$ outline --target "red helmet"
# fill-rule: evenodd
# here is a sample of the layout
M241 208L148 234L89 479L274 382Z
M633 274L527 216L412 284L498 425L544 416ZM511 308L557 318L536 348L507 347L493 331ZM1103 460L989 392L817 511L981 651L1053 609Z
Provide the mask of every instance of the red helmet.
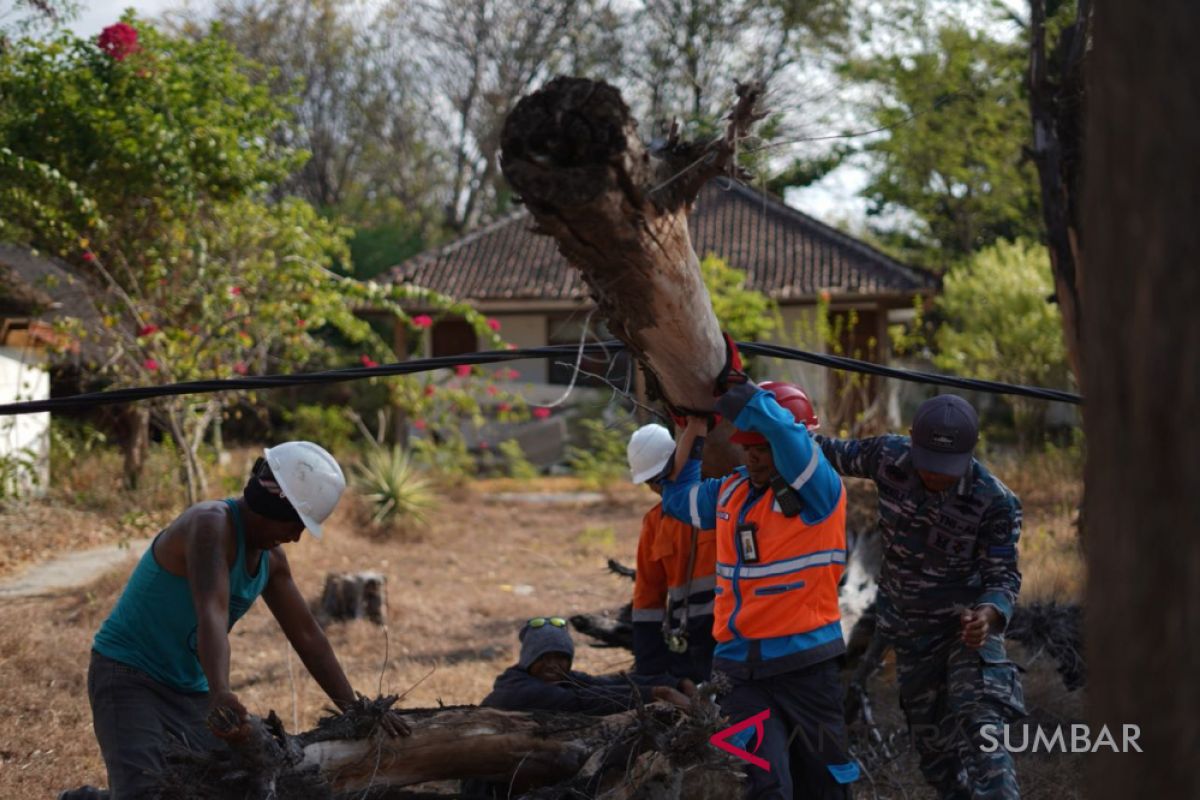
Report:
M781 406L792 414L796 422L804 424L810 430L819 428L819 421L808 396L801 388L793 384L775 381L767 381L759 384L760 388L770 391ZM767 440L759 433L747 431L736 431L729 439L734 443L744 445L758 445L767 444Z

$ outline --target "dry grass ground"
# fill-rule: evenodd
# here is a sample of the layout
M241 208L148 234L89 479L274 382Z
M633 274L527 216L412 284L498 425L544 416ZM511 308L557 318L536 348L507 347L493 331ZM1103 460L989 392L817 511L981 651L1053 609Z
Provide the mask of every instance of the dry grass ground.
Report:
M327 631L354 685L363 692L409 692L402 704L412 706L479 702L497 674L514 661L517 629L523 619L540 614L565 614L609 608L628 600L629 583L604 571L607 556L633 563L641 515L654 500L648 491L618 488L604 503L588 506L531 506L495 501L494 492L530 488L493 482L446 494L428 529L387 538L362 534L354 504L343 504L323 542L306 538L287 550L299 585L307 597L318 597L327 572L373 569L388 575L388 630L365 623L334 624ZM51 798L57 790L87 782L103 785L105 772L91 731L85 677L90 638L115 601L128 574L124 569L70 595L12 601L0 608L0 716L6 721L0 739L0 798ZM263 605L258 603L232 633L234 686L244 704L259 714L274 708L290 727L311 728L325 705L325 698L294 656ZM1015 489L1027 478L1036 501L1027 503L1024 567L1031 593L1068 598L1078 589L1080 574L1071 520L1079 489L1064 484L1062 497L1040 497L1046 477L1003 475ZM74 511L55 500L0 516L0 553L13 542L41 541L48 552L67 545L88 546L130 535L120 517L130 509ZM1080 756L1019 759L1026 798L1076 797ZM1079 719L1079 696L1064 694L1051 665L1038 661L1025 678L1029 709L1046 719ZM602 673L632 666L625 652L579 645L578 668ZM890 666L876 683L876 710L885 726L902 727ZM892 770L910 798L926 797L907 755ZM571 482L557 482L554 490L571 490Z

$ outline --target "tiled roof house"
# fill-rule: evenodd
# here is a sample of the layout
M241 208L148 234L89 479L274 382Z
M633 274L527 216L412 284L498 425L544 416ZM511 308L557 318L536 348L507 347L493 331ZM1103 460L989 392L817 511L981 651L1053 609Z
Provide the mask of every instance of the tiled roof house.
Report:
M693 246L702 257L711 252L747 273L748 286L772 296L780 306L785 330L776 340L799 346L815 346L806 333L811 328L818 294L828 291L835 313L854 311L858 326L845 337L847 350L875 360L886 359L886 328L889 318L912 307L914 297L935 292L938 280L928 272L902 264L884 253L740 182L716 178L701 191L689 221ZM569 266L551 237L533 234L530 214L521 209L448 244L416 256L390 270L389 280L427 287L467 302L501 322L504 337L521 347L578 342L587 313L593 306L579 272ZM427 345L431 355L451 355L476 349L475 334L460 320L438 320ZM568 380L571 370L542 362L517 364L525 380L556 383ZM826 385L823 377L788 364L774 374ZM867 347L872 340L885 346Z

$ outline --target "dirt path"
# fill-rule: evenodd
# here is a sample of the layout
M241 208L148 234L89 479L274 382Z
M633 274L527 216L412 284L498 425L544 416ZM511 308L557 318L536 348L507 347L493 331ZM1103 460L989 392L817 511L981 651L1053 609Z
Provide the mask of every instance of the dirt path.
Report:
M140 558L153 539L137 539L122 545L113 545L67 553L54 558L31 565L20 572L0 581L0 598L30 597L51 594L89 584L116 567Z

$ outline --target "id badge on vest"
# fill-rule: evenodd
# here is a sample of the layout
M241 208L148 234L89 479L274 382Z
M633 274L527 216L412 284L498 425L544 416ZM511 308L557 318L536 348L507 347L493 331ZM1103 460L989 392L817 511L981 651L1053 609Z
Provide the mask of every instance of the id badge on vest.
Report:
M747 563L755 563L759 561L759 555L757 547L757 524L753 522L740 523L736 530L742 548L743 561Z

